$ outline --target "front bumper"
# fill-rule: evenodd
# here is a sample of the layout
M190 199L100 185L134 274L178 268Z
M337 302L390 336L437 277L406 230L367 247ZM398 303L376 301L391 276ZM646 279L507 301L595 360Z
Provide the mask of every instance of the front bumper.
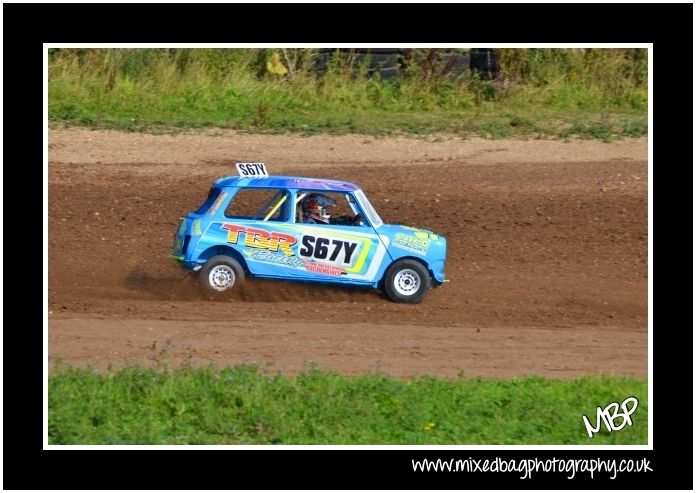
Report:
M437 283L441 284L446 282L445 273L444 271L445 267L445 260L441 261L437 261L430 264L429 268L433 278Z

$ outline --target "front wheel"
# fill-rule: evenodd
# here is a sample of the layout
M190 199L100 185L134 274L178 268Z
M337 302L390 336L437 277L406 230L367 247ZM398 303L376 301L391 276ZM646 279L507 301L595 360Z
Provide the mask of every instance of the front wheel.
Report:
M421 301L427 292L430 286L430 276L428 271L420 262L408 259L404 259L396 262L389 268L384 278L384 290L387 296L394 301L406 303L417 303Z
M245 277L244 270L238 261L231 257L223 255L218 255L209 259L201 269L199 275L199 280L202 286L210 293L221 293L228 292L235 286L244 281Z

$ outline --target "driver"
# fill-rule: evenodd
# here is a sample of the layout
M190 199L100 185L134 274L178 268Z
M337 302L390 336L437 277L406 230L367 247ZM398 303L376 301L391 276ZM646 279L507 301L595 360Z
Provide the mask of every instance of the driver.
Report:
M361 219L360 213L353 216L332 216L328 209L336 205L336 201L325 195L317 193L311 193L301 200L302 220L303 223L325 224L350 225L361 224Z

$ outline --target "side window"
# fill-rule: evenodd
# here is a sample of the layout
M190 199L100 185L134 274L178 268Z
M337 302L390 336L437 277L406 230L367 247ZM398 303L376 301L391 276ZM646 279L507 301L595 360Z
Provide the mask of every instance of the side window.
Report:
M238 190L234 197L233 197L225 211L225 216L229 218L242 219L253 219L265 221L286 221L288 216L289 206L288 202L289 194L286 190L268 189L247 188Z
M296 201L296 222L319 224L354 225L356 226L365 225L364 221L359 208L355 200L350 194L341 192L332 192L305 190L301 190L297 192Z

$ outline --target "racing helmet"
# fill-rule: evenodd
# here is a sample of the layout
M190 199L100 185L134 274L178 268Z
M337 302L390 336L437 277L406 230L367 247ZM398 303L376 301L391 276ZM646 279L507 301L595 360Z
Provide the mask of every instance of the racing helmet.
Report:
M320 222L328 224L331 216L327 209L334 206L335 206L336 202L325 195L316 193L313 193L306 196L302 201L302 212L304 217L308 217Z

